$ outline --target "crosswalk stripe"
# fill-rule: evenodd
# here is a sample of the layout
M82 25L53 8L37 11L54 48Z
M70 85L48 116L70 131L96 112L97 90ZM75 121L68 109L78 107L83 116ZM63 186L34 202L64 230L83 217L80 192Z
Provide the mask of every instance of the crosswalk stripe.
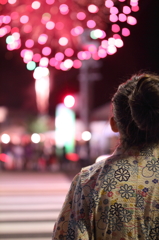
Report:
M18 184L16 183L16 179L9 185L9 180L3 182L3 188L0 187L0 239L3 240L51 240L53 227L58 216L61 208L66 196L66 194L70 186L70 181L65 177L56 185L48 184L49 178L47 179L46 183L41 184L40 174L37 179L32 174L32 180L34 184L27 183L24 179L22 181L18 180ZM58 175L56 175L56 179L60 179ZM22 182L26 185L22 187ZM35 185L37 187L34 189Z

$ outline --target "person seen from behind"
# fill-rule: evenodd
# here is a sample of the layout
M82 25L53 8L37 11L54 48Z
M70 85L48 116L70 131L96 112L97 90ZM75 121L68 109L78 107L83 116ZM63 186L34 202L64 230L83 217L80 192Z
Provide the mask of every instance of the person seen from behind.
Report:
M112 100L113 115L110 120L110 124L114 132L119 132L120 138L119 146L111 156L90 166L83 168L80 173L76 175L72 182L71 186L60 214L54 227L52 240L135 240L159 240L159 76L147 73L139 75L134 75L131 79L120 85Z

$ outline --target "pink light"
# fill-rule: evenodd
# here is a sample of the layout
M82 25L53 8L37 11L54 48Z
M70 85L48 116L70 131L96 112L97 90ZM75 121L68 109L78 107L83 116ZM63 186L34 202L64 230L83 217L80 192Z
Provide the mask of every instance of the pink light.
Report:
M8 3L11 4L15 4L16 2L16 0L8 0Z
M51 16L51 14L49 13L44 13L42 16L41 22L44 24L45 24L50 20Z
M83 51L79 51L77 54L77 56L80 60L84 60Z
M13 20L17 19L18 17L19 19L19 13L15 12L12 12L10 15Z
M7 0L1 0L1 4L4 5L7 3Z
M22 17L21 15L20 21L23 25L24 24L28 22L29 21L29 17L27 15L23 15Z
M89 45L88 48L89 52L94 53L97 51L97 47L94 45Z
M115 43L115 39L113 38L109 38L108 41L108 45L114 45Z
M110 56L111 55L115 54L117 50L115 46L114 45L110 45L109 47L108 45L107 52Z
M3 37L6 33L7 35L7 30L4 26L3 28L0 28L0 37Z
M11 30L12 35L14 32L19 32L19 28L15 27L14 26Z
M60 68L61 62L57 62L55 65L55 68L58 70L62 69Z
M135 17L129 16L128 15L127 22L128 24L133 25L137 24L137 19Z
M21 42L22 41L18 40L16 41L15 41L11 44L7 44L7 49L11 51L15 49L19 49L21 46Z
M105 6L108 8L110 8L114 6L114 5L113 1L109 0L106 0L105 2Z
M33 55L33 61L35 62L39 62L41 58L41 55L38 53L37 53Z
M26 50L24 53L24 62L27 63L32 60L33 56L33 51L29 50Z
M69 10L68 5L64 4L61 4L59 7L59 9L61 13L61 14L65 15L68 14Z
M98 55L97 51L96 53L92 54L92 58L95 60L99 60L100 58Z
M49 62L49 59L45 57L42 57L40 60L39 65L42 67L47 67Z
M105 58L107 55L107 53L105 49L99 49L98 54L99 57L101 58Z
M30 33L32 30L32 26L29 24L23 26L23 31L26 33Z
M7 24L10 23L11 19L11 17L9 16L4 16L3 19L3 23Z
M81 26L78 26L74 28L74 31L76 35L78 35L82 34L84 30L83 29Z
M107 40L103 40L101 43L101 46L106 49L107 49L108 45L108 41Z
M94 20L91 20L87 21L87 27L92 28L93 28L97 25L96 24Z
M69 40L65 37L61 37L59 40L59 44L62 46L63 46L67 45L68 41Z
M125 0L117 0L120 2L125 2Z
M112 22L117 22L118 20L118 19L117 15L113 14L112 13L109 17L109 20Z
M11 26L10 25L6 25L5 27L7 31L8 34L11 30Z
M81 51L79 52L78 52L77 56L80 60L84 60L92 58L91 57L91 53L88 51Z
M130 3L131 6L138 6L138 0L131 0Z
M46 24L46 28L49 30L51 30L55 27L55 23L51 21L48 21Z
M118 14L119 10L117 9L119 8L113 7L110 8L110 13L113 14Z
M52 5L55 1L56 0L46 0L46 2L48 5Z
M115 39L115 46L119 48L123 47L124 44L122 40L120 39Z
M106 33L102 30L98 29L95 29L94 31L94 35L97 39L98 38L102 39L106 37Z
M84 52L85 56L86 61L87 60L91 58L91 53L88 51L86 51Z
M120 26L116 24L113 24L112 27L112 32L115 32L116 33L120 31Z
M131 11L130 7L126 6L124 6L123 9L123 13L128 14L132 13L131 12Z
M48 36L45 34L41 34L38 39L38 43L41 44L45 44L47 42Z
M84 20L86 18L86 14L84 12L81 12L77 13L77 19L82 20Z
M64 66L69 69L70 68L73 66L73 61L70 59L66 59L64 62Z
M64 52L67 57L71 57L74 53L74 50L72 48L68 48L64 50L66 51Z
M119 21L121 22L125 22L127 18L126 15L121 13L120 15L119 13Z
M127 28L123 28L122 31L122 35L125 36L129 36L130 34L130 30Z
M113 37L115 39L121 39L121 36L118 34L114 34Z
M138 12L139 10L139 6L132 6L131 8L133 12Z
M22 51L21 49L20 55L23 59L24 57L24 55L27 50L28 49L23 49Z
M57 62L55 58L51 58L49 61L50 66L55 66Z
M64 28L64 24L61 22L57 22L55 26L57 28L55 29L62 30Z
M17 40L21 37L20 36L19 32L15 32L11 35L13 36L15 40Z
M67 71L69 69L65 67L64 62L61 62L60 65L60 69L63 71Z
M27 41L26 39L25 46L28 48L32 48L34 45L34 41L32 39L28 39Z
M44 47L42 50L42 54L46 56L49 56L51 53L51 48L49 47Z
M93 4L92 4L88 6L88 11L92 13L97 13L99 10L97 6Z
M82 65L82 62L79 60L74 60L73 62L73 66L75 69L79 69Z
M58 61L62 61L64 58L64 54L60 52L59 52L55 54L55 59Z
M34 1L31 6L33 9L39 9L41 5L42 4L38 1Z

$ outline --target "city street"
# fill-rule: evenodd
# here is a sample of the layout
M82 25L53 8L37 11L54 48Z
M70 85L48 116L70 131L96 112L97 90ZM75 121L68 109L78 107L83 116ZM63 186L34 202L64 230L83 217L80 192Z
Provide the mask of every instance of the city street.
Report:
M38 172L0 172L0 240L30 240L34 239L41 240L51 240L53 226L58 215L67 192L71 183L71 179L66 175L62 173Z

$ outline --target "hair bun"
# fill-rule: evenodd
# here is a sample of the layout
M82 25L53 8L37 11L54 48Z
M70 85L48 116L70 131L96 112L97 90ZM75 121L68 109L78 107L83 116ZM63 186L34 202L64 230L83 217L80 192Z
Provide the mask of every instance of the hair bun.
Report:
M154 131L159 123L159 80L157 76L147 75L142 75L138 81L136 87L132 93L129 97L129 104L131 112L132 117L138 128L143 131Z

